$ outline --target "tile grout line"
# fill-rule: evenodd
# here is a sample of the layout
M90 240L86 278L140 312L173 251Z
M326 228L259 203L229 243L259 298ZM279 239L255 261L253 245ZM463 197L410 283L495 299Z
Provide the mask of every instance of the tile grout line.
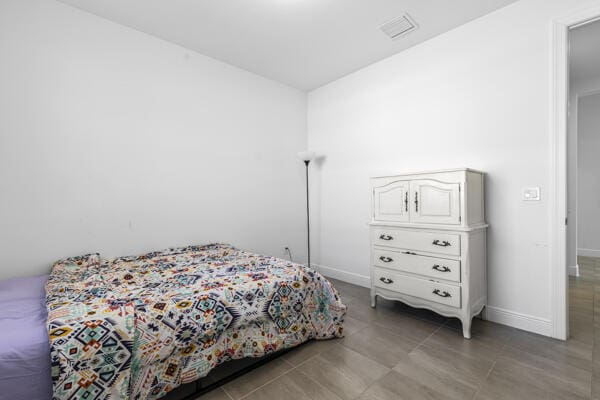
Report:
M371 387L380 381L386 376L395 371L391 367L389 372L382 377L371 382L371 384L367 385L367 387L355 398L359 398L369 390L370 388ZM385 400L383 399L376 395L372 395L375 399L376 400Z
M406 354L408 355L417 349L426 341L436 333L443 327L445 323L443 324L442 324L438 327L424 339L420 342L418 342L420 343L414 342L418 344ZM391 371L393 371L395 367L399 364L400 364L401 360L395 365L395 366L391 368Z
M273 378L261 385L252 390L239 398L238 400L241 400L249 396L258 390L271 383L290 372L293 371L301 366L307 362L320 355L320 352L308 358L294 367L291 363L284 359L281 360L288 364L293 367L292 368L277 376Z
M360 332L361 332L369 327L368 323L367 325L346 336L345 334L344 337L338 339L344 340L342 339L348 338ZM341 344L342 346L344 345L342 344Z
M221 386L220 387L226 395L230 400L234 400L233 398L228 392L225 388L224 386L225 385Z
M481 390L489 377L491 375L492 371L495 367L497 362L497 360L494 360L488 371L486 375L479 385L478 389L477 390L474 394L472 398L472 400L475 400L477 396L481 391Z
M434 335L441 329L442 329L445 324L446 323L442 324L430 334L424 339L419 343L418 343L416 347L411 350L411 352L417 349L423 345L426 341Z
M330 393L331 393L337 396L337 394L329 390L329 389L319 382L313 379L304 373L300 371L299 373L303 375L310 381L324 389Z
M238 400L241 400L246 398L258 390L271 383L281 377L297 368L298 367L294 367L289 370L279 375L278 375L252 390L239 398Z

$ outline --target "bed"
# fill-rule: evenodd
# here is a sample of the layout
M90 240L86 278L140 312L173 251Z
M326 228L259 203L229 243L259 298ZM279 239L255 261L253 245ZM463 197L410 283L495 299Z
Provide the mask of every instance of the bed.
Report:
M142 255L103 260L97 253L58 261L54 266L46 285L47 325L50 345L54 399L159 399L179 386L201 379L217 366L231 360L264 357L314 339L326 339L342 336L345 308L331 284L318 273L301 265L277 258L263 256L222 244L169 249Z
M0 400L46 400L51 398L52 388L50 369L50 350L46 326L46 312L44 287L48 275L0 281Z

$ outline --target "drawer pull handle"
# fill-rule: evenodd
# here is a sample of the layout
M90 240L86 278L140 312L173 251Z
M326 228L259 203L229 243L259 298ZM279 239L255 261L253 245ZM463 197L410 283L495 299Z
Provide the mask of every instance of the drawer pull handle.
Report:
M419 206L418 196L418 192L415 192L415 197L414 201L415 207L415 212L418 212L419 208L418 206Z
M412 252L408 251L404 251L403 254L412 255L417 255L417 253Z
M393 260L392 258L384 256L380 256L379 259L384 262L387 263L392 262Z
M405 212L409 213L407 212L409 211L408 209L408 202L409 204L408 195L408 191L406 191L405 194L405 201L404 199L405 207Z
M451 272L451 269L446 266L441 266L436 264L436 265L433 266L432 269L442 272Z
M438 289L434 289L432 293L441 297L446 298L451 297L451 294L446 291L443 291L443 292Z
M383 234L379 236L379 239L387 241L393 240L393 237L389 235Z
M446 247L451 246L451 243L447 241L441 241L436 239L436 240L433 241L432 244L437 246Z
M393 280L388 278L382 277L381 276L380 281L386 284L389 284L393 283Z

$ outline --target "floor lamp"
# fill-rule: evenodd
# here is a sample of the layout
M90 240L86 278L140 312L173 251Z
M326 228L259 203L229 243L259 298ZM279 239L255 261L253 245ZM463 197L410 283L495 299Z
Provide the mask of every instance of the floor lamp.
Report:
M309 166L310 162L314 159L316 153L309 151L298 152L298 157L304 162L306 170L306 207L307 229L307 251L308 261L307 265L310 269L311 265L310 257L311 259L310 244L310 220L309 197Z

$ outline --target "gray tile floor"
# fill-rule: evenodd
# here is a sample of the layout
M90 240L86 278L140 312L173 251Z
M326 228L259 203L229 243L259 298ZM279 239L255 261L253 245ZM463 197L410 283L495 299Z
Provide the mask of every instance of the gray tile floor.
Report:
M594 317L600 316L600 259L580 258L581 277L570 281L571 340L562 342L481 320L475 320L471 340L462 339L459 320L445 318L424 310L413 309L396 302L379 299L376 310L369 307L369 290L332 279L348 308L345 328L346 337L342 339L310 342L198 399L203 400L318 400L479 399L544 399L600 399L600 350L594 347L595 336L600 339L600 322L595 330Z

